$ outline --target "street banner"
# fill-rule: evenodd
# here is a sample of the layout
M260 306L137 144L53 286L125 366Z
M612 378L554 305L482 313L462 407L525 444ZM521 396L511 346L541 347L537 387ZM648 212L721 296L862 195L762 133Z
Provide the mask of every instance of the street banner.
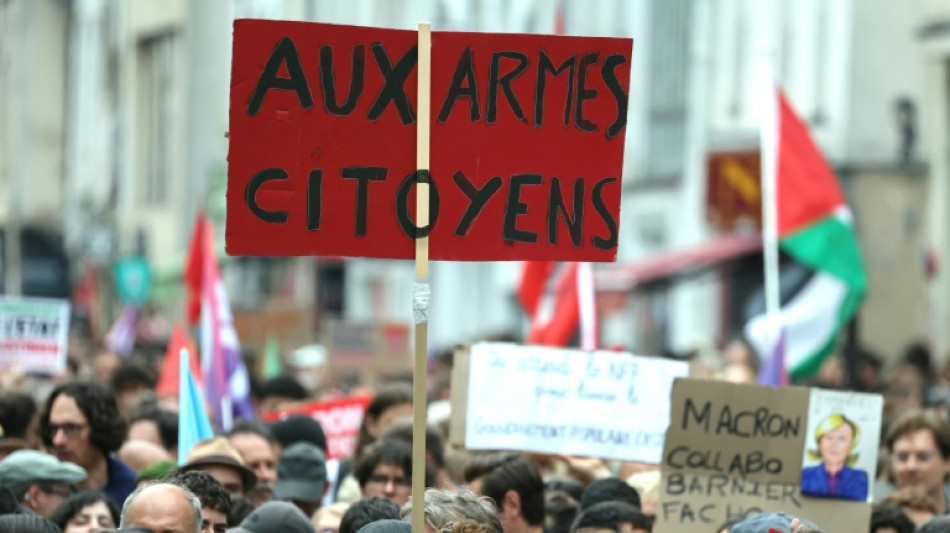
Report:
M869 488L875 477L874 466L879 440L882 400L880 395L812 390L799 387L772 387L678 378L673 385L671 416L663 450L660 497L654 531L685 533L713 531L726 520L757 512L780 511L818 523L829 533L843 533L868 529L870 519ZM839 482L832 487L827 481L827 471L836 471Z
M468 366L465 444L468 449L512 450L594 457L659 463L666 429L669 422L669 397L674 378L688 375L687 363L615 352L574 350L498 343L483 343L472 346Z
M429 257L434 260L527 260L614 261L617 253L622 166L632 48L631 39L533 35L433 32L431 54L431 156L429 169L416 169L417 32L410 31L287 21L236 20L234 29L230 116L226 244L229 255L303 255L414 258L414 237L429 236ZM430 183L430 224L419 229L414 222L416 181Z
M372 396L354 396L329 400L304 403L297 404L262 414L262 420L269 423L283 419L294 414L304 414L312 417L320 423L325 433L327 441L327 459L343 459L351 456L357 441L365 410L372 399Z
M65 372L66 366L70 305L66 300L35 298L0 297L0 370L17 364L23 371L52 375L59 375Z

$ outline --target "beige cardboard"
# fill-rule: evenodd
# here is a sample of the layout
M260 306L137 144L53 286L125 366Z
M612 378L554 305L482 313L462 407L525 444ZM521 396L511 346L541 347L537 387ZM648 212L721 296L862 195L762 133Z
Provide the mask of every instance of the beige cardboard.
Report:
M803 449L807 435L808 389L795 387L777 388L678 378L673 384L671 422L665 441L662 468L663 478L655 533L708 533L731 517L754 511L783 511L793 516L807 518L822 526L827 533L845 533L867 530L870 517L870 506L862 502L804 497L799 490Z
M459 346L454 353L451 380L451 416L449 430L449 442L463 449L465 441L467 404L468 396L468 378L469 368L470 346Z

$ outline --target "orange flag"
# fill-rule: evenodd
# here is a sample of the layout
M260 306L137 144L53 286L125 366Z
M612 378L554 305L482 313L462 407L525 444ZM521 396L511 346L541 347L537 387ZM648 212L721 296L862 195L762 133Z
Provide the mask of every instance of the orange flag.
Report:
M173 329L172 335L169 341L156 389L156 396L178 398L179 390L180 350L187 349L189 354L189 363L192 375L200 388L202 384L202 378L200 368L197 362L195 345L180 325L176 324Z

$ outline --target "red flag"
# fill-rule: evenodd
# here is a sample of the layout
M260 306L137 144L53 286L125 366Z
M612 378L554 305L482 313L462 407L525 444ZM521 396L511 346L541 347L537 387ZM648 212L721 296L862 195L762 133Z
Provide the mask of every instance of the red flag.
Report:
M776 165L778 204L778 235L783 238L796 231L834 213L837 208L847 205L837 179L819 150L813 142L806 126L797 116L782 92L778 90L780 139Z
M531 327L526 342L530 344L538 344L556 346L566 346L574 335L579 325L580 319L578 288L578 263L526 262L518 289L518 297L531 319Z
M201 297L202 281L205 234L210 223L203 213L199 213L196 218L189 248L189 253L184 266L183 280L188 292L186 308L186 315L187 323L194 324L198 322L201 312Z
M161 397L172 397L177 398L179 393L180 352L183 348L188 350L189 356L189 364L192 375L200 388L202 381L200 368L197 362L195 345L188 336L180 325L176 324L173 329L167 348L156 389L156 396Z

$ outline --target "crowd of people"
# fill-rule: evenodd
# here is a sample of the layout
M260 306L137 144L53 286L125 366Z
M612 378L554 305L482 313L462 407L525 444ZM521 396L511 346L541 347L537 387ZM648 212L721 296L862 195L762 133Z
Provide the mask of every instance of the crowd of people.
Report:
M428 533L647 533L652 531L658 508L661 479L658 465L512 452L473 452L448 442L445 409L451 353L433 358L431 367L430 423L426 429L426 464L412 465L412 388L396 379L377 386L365 411L358 440L350 457L328 459L327 434L315 418L295 414L267 424L260 418L235 421L229 429L180 451L176 398L156 395L157 355L137 354L123 358L100 347L71 358L69 375L58 378L24 375L11 368L0 372L0 532L102 533L107 532L200 533L409 533L413 502L412 469L425 469L424 517ZM874 503L870 533L950 532L950 423L941 394L946 382L915 347L888 374L872 354L862 355L860 389L886 395L878 479L870 480ZM291 372L266 380L253 380L252 390L258 414L301 401L355 392L331 380L300 380ZM791 513L757 513L710 526L710 533L790 532L807 533L823 529ZM755 373L754 357L728 354L709 377L747 382ZM843 387L832 360L818 377L824 387ZM828 425L827 431L848 432L845 423ZM712 369L698 357L693 363Z

